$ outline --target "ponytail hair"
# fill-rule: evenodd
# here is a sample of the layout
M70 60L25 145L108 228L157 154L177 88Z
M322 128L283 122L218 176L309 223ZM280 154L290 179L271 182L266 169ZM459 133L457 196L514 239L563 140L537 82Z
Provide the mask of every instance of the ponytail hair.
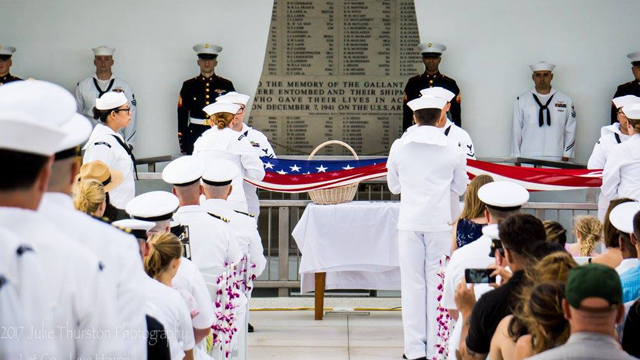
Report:
M93 112L93 119L98 120L102 123L106 123L109 115L114 111L118 109L118 108L111 109L105 110L100 110L95 107L94 106L92 110Z
M602 223L595 217L587 215L582 215L574 218L575 223L574 228L577 236L578 232L581 237L580 256L589 256L594 250L596 245L602 237L603 229Z
M219 112L221 113L216 113L210 116L211 123L215 125L218 129L223 129L230 126L230 124L236 115L234 114L223 112Z
M95 180L87 180L79 182L73 197L74 207L78 210L93 216L97 211L102 203L106 200L106 195L103 184Z
M633 128L636 133L640 133L640 119L628 119L629 123Z
M170 233L155 233L148 242L149 246L149 252L144 261L145 272L152 278L156 278L166 270L174 259L179 259L182 255L182 245L179 239L174 235Z

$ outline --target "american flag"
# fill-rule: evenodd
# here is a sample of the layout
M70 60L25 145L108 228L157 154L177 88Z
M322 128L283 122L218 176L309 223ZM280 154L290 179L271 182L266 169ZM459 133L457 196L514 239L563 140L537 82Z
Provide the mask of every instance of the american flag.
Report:
M300 193L318 189L327 189L386 176L386 158L381 158L361 160L300 160L278 159L262 157L266 175L262 181L244 180L260 188L276 192L293 193ZM557 191L600 187L602 182L602 170L577 170L532 168L503 165L468 159L467 164L467 171L470 179L481 174L491 175L496 180L512 181L520 184L530 191Z

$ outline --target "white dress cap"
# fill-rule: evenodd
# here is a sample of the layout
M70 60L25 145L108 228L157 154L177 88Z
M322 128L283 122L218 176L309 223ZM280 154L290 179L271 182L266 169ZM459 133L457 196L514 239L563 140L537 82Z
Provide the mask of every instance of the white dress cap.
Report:
M108 110L115 109L127 103L128 101L124 93L111 91L102 95L100 98L96 99L96 105L95 105L98 110Z
M631 53L630 53L626 56L632 61L630 62L635 62L640 61L640 52L633 52Z
M16 48L11 46L5 46L0 44L0 55L7 55L11 56L16 50Z
M421 54L422 53L443 53L447 48L444 44L438 43L422 43L417 46L417 47Z
M478 198L489 207L499 210L506 211L511 211L519 209L521 206L529 200L529 192L522 186L513 182L505 181L496 181L483 185L478 192Z
M555 65L544 61L540 61L540 62L530 65L530 69L534 72L541 71L551 71L551 72L555 69Z
M634 120L640 120L640 103L635 103L624 106L622 109L627 118Z
M116 49L105 46L98 46L100 47L93 48L94 56L113 56L115 50Z
M227 103L242 104L246 106L250 98L250 96L238 93L234 91L235 92L229 92L223 95L216 98L216 102L225 103Z
M146 221L134 219L124 219L113 222L112 225L122 229L126 231L130 230L132 235L133 235L137 238L144 239L146 240L147 236L147 232L153 228L157 224L154 222Z
M234 103L216 102L206 106L203 110L208 116L212 116L213 114L222 113L230 113L235 115L239 111L241 106Z
M640 203L636 202L627 202L618 205L612 210L609 216L609 219L612 225L618 230L625 233L630 234L634 232L633 221L634 216L640 211Z
M237 165L230 161L225 159L215 159L207 162L206 169L202 176L202 181L206 184L214 186L223 186L231 184L232 180L240 174L240 171Z
M414 111L422 109L443 109L447 102L445 99L433 97L429 95L430 96L423 96L408 102L407 105Z
M42 81L31 80L10 83L0 87L0 140L0 148L5 149L48 156L57 152L68 134L61 130L61 126L72 119L77 113L72 104L75 100L67 91L57 85Z
M179 206L179 199L171 193L163 191L153 191L138 196L128 202L124 210L134 219L158 222L156 221L170 220Z
M223 49L222 47L214 44L204 43L200 44L197 44L193 46L193 50L198 54L203 54L218 55Z
M169 163L164 169L162 173L162 179L167 183L177 186L185 186L193 184L200 180L205 169L205 166L202 160L197 157L187 155L189 156L183 156Z
M623 107L631 104L640 103L640 97L639 97L632 95L626 95L618 97L617 97L613 99L613 102L616 108L619 109Z
M440 87L434 87L430 88L427 88L420 91L420 94L423 96L427 95L436 98L440 98L446 100L447 102L451 102L455 96L456 95L452 92L444 88Z

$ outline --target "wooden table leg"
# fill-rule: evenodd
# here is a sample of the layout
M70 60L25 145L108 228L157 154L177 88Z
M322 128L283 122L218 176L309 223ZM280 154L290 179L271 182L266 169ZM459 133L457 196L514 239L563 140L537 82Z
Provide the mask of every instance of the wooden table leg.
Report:
M315 273L315 291L314 295L315 299L315 315L314 320L323 320L324 298L326 273L322 272L320 273Z

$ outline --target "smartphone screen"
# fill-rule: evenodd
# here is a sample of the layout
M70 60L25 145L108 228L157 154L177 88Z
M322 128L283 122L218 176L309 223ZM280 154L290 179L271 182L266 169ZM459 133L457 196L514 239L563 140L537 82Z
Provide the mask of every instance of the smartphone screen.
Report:
M495 270L491 269L472 268L470 269L465 269L465 279L467 283L473 283L477 284L484 283L496 283L496 277L489 275Z

